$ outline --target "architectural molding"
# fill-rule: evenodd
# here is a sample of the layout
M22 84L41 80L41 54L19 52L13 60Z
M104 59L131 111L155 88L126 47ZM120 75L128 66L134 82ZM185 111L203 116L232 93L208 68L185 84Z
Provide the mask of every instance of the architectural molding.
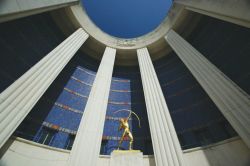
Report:
M229 22L249 28L250 28L250 4L249 0L198 0L200 1L194 0L175 0L174 2L178 4L184 5L186 9L202 14Z
M65 8L52 12L53 20L58 24L62 31L66 34L72 33L76 28L82 27L86 32L90 34L91 38L85 44L83 48L82 46L82 51L96 59L100 60L103 52L106 46L117 49L116 56L116 64L128 66L133 65L138 65L136 49L147 47L152 55L153 59L158 59L163 56L169 53L171 49L167 44L164 39L164 37L168 31L168 30L173 28L179 31L184 31L188 34L190 33L194 26L188 31L184 25L195 25L198 21L197 17L191 12L187 10L182 5L174 4L169 11L167 16L158 27L154 30L146 34L136 38L125 39L112 36L104 32L98 27L93 23L87 14L86 10L80 5L76 5ZM61 19L61 15L65 15L65 19Z
M44 1L38 0L20 0L16 1L12 0L7 0L5 1L0 1L0 23L28 16L44 12L57 9L60 8L76 4L78 3L78 0L59 0L61 1L55 0L42 0Z

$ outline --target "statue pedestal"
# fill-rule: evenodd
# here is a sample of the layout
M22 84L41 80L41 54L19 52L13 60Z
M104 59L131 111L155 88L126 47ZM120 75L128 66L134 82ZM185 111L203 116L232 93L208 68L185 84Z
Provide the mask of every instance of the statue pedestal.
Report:
M111 154L110 166L143 166L143 153L139 150L114 150Z

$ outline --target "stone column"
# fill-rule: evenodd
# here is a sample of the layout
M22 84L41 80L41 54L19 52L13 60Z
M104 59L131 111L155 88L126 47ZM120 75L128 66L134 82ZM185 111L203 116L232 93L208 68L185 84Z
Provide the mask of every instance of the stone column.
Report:
M246 144L250 147L250 96L247 94L231 80L225 75L214 65L209 61L199 52L180 36L172 30L170 30L165 38L169 44L187 67L209 96L213 101L225 117L230 123L233 127L238 133ZM235 65L240 65L239 63Z
M176 133L165 99L153 65L147 48L137 49L137 53L141 75L146 105L149 122L154 152L155 161L157 166L183 166L182 152Z
M105 51L100 65L95 79L90 93L78 130L70 155L68 163L69 166L95 166L99 156L101 144L105 118L109 95L112 77L112 75L116 51L115 49L107 47Z
M178 4L184 5L186 9L202 14L219 19L226 21L243 26L250 28L250 7L249 0L175 0L174 2Z
M78 3L80 1L78 0L6 0L4 1L0 1L0 23L3 22L12 20L28 16L44 12L53 10L71 5L74 5Z
M41 60L10 86L4 91L0 95L0 146L1 148L22 121L45 92L58 75L73 56L85 41L89 35L82 30L84 29L79 29L75 32L58 46Z

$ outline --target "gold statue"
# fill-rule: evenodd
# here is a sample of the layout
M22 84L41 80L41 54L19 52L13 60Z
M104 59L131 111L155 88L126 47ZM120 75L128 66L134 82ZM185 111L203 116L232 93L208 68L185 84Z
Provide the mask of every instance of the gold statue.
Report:
M125 136L128 136L130 140L129 145L129 150L132 150L133 140L133 136L131 132L129 127L129 123L128 122L132 114L133 113L137 118L139 123L139 127L141 127L140 124L140 120L136 113L132 112L134 111L129 110L121 109L123 110L119 110L114 113L116 113L122 111L126 111L130 112L129 116L126 118L122 118L118 121L120 121L120 125L118 130L120 130L124 129L124 131L120 140L119 139L118 149L118 151L121 145L124 140Z
M128 136L130 140L129 145L129 150L132 150L133 136L131 132L130 131L128 121L130 119L122 118L120 120L120 125L119 130L124 129L124 131L118 145L118 149L119 149L123 141L125 136Z

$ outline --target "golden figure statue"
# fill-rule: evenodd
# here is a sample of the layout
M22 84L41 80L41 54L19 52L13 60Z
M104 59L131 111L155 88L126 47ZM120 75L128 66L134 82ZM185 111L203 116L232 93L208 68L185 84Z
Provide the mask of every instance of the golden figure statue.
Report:
M129 150L132 150L133 140L133 136L131 132L129 127L129 123L128 122L132 114L133 113L137 118L139 122L139 128L140 126L140 120L138 116L133 111L129 110L126 110L122 109L124 110L119 110L114 113L116 113L122 111L126 111L130 112L128 117L126 118L122 118L118 121L120 121L120 125L118 130L120 130L124 129L124 131L120 140L119 139L118 149L118 151L121 145L124 140L125 136L128 136L130 140L129 145Z
M122 143L126 135L127 136L128 136L130 140L129 145L129 150L132 150L133 136L131 132L130 132L128 120L130 119L122 118L120 120L120 125L119 130L124 129L124 131L118 145L118 150L120 147L120 146Z

